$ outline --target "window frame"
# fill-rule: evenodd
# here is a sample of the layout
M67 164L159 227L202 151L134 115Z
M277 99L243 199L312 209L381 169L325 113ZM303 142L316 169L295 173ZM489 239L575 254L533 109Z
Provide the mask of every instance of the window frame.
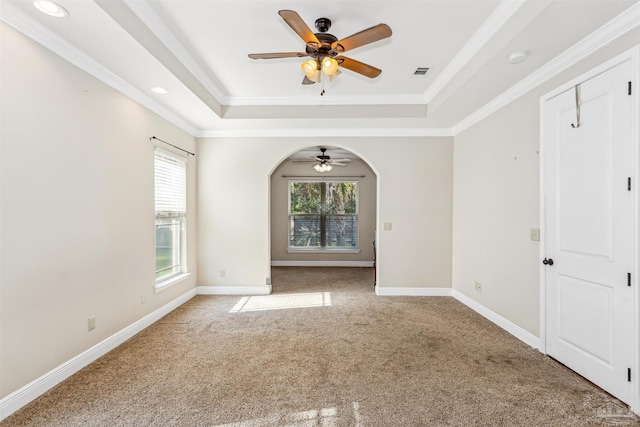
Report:
M154 153L154 212L155 216L154 225L154 245L156 254L155 259L156 266L155 275L155 290L157 292L181 281L189 275L187 268L187 240L186 236L187 224L187 158L155 146ZM158 156L164 157L173 160L182 164L181 173L182 185L179 185L181 194L178 196L182 199L177 203L183 207L175 207L176 210L157 210L158 198L158 184L157 167ZM158 223L168 220L173 221L177 221L177 230L179 235L175 240L178 245L178 253L176 257L178 263L174 265L170 268L177 267L176 271L158 277L157 261L158 257L157 253L158 247L158 226L167 225Z
M315 179L311 178L297 179L293 178L288 180L287 185L287 225L286 229L287 235L287 252L290 253L360 253L360 226L359 222L360 196L360 179L327 179L323 178ZM291 246L291 226L290 224L292 215L305 215L303 214L291 214L291 185L295 183L352 183L356 184L355 195L355 214L344 214L347 215L355 215L356 233L356 246L340 246L336 247L328 246ZM325 209L321 206L321 211L319 215L326 218Z

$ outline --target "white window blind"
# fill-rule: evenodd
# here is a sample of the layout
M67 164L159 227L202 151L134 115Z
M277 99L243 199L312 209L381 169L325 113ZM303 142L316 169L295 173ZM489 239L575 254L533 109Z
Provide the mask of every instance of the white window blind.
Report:
M155 209L156 213L186 213L186 160L159 149L155 149Z

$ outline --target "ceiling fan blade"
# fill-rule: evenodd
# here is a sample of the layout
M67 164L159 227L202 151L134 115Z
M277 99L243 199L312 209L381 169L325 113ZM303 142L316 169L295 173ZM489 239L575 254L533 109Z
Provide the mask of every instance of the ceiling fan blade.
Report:
M331 46L333 50L337 48L338 52L344 52L391 36L392 32L389 26L385 24L379 24L377 25L354 34L341 40L335 41Z
M343 167L348 166L347 164L343 163L334 162L330 162L330 165L333 166L338 166Z
M306 53L302 52L282 52L278 53L264 53L248 54L249 58L254 59L275 59L280 58L301 57L305 57L310 56Z
M318 39L313 32L305 23L302 19L295 11L289 10L280 10L278 13L285 21L306 43L310 42L314 42L320 45L320 43Z
M307 164L312 163L317 163L317 160L303 160L297 159L299 160L292 160L292 163L298 164L305 163Z
M316 83L312 80L311 80L305 75L302 82L302 85L311 85Z
M351 162L351 159L347 158L338 158L336 159L331 159L330 162L347 163Z
M340 66L370 78L375 78L381 74L382 70L356 60L352 59L342 56L337 56L336 59Z

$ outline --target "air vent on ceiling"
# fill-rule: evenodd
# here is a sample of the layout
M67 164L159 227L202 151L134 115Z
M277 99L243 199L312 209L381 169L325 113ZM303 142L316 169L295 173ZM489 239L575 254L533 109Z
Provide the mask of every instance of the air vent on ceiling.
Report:
M431 68L425 67L418 67L414 72L412 75L412 77L414 77L421 78L426 76L430 69Z

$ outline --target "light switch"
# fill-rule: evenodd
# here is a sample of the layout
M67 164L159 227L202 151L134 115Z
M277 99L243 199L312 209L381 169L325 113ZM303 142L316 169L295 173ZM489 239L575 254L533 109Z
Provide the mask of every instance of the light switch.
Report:
M388 222L385 222L384 225L384 230L387 231L391 231L392 229L392 223Z
M538 228L531 228L530 231L530 240L535 241L539 241L540 239L540 229Z

